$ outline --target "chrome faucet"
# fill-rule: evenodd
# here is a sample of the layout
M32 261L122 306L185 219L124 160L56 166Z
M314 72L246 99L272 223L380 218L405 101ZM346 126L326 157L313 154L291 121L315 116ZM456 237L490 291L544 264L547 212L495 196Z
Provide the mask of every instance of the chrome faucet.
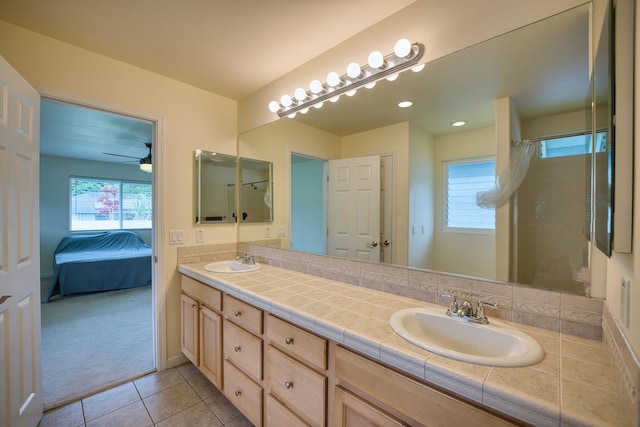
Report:
M499 306L494 303L487 303L479 299L474 310L473 303L465 299L460 305L457 301L457 297L454 295L443 295L443 296L453 298L446 313L450 317L458 318L463 320L481 324L488 324L489 322L486 316L484 306L487 305L496 308Z
M241 261L244 264L251 265L255 265L255 260L254 256L247 253L241 256L237 256L236 259L237 260Z

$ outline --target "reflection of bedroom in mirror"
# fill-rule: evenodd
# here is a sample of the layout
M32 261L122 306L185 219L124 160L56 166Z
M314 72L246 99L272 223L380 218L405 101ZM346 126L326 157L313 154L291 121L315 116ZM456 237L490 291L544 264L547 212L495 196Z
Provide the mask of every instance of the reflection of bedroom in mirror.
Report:
M580 294L589 294L590 223L585 211L591 201L588 168L592 154L589 60L589 32L591 15L588 5L583 5L509 33L432 61L419 73L404 73L393 83L382 81L373 89L304 115L279 120L240 135L238 155L274 159L275 225L291 227L290 239L281 239L281 248L317 252L317 248L301 247L295 240L296 212L301 210L295 193L285 184L296 171L287 154L294 152L317 158L327 159L395 153L393 264L520 283ZM536 149L521 190L514 194L508 203L495 209L495 229L447 227L449 211L443 166L448 162L471 162L493 158L497 173L510 161L512 141L533 140ZM259 241L265 237L258 228L239 227L240 241ZM398 100L413 99L414 107L407 109L396 108ZM453 128L451 123L464 119L467 125Z
M41 100L40 152L40 257L41 284L43 402L45 410L148 373L155 369L152 303L152 277L153 175L159 172L154 166L151 174L140 169L141 160L147 158L155 137L154 123L143 119L45 98Z

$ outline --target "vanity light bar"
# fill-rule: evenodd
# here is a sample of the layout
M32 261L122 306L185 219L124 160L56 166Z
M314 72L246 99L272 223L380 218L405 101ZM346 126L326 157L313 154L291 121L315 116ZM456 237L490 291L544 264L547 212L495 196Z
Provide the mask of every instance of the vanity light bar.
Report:
M379 52L372 52L369 57L369 63L362 66L358 75L358 63L351 63L347 68L347 73L339 76L334 71L328 74L326 83L322 84L316 80L312 82L309 90L297 89L293 97L284 94L280 101L271 101L269 105L270 110L277 113L280 118L288 116L292 117L298 112L309 108L315 105L317 109L327 100L335 102L339 96L345 93L349 96L353 95L357 89L363 86L372 84L381 79L387 77L391 78L401 72L416 65L424 53L424 45L417 43L411 44L405 39L397 41L395 52L383 57ZM398 45L402 45L400 50Z

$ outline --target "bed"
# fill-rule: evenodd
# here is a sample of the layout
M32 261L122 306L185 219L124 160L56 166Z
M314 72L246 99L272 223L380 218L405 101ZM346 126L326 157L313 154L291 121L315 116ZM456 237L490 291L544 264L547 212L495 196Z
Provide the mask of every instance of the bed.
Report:
M82 293L97 292L146 286L151 284L152 250L135 232L117 230L90 234L66 236L62 239L54 252L53 262L54 272L49 287L46 302L50 301L53 296L58 295L64 296Z

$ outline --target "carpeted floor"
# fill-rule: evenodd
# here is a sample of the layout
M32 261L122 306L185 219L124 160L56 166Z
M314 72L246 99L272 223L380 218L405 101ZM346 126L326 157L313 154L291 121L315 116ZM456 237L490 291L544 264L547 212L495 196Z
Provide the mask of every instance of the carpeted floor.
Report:
M133 379L155 370L153 354L152 301L151 286L146 287L57 298L42 306L43 397L45 410L60 406Z

